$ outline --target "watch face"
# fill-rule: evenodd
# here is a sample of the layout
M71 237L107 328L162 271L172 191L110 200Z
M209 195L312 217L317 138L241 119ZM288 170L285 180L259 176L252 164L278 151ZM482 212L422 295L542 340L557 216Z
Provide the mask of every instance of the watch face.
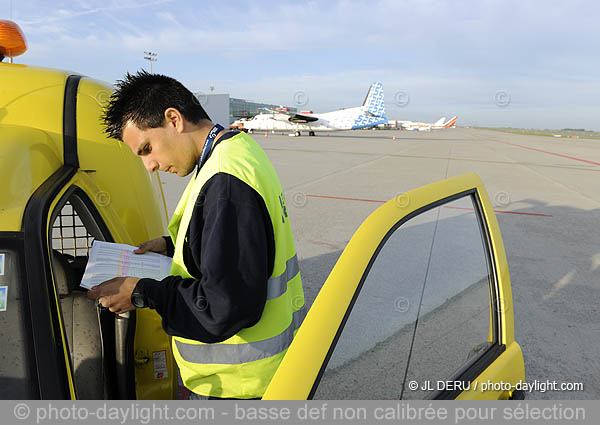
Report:
M141 308L146 307L144 297L143 295L138 293L134 293L133 295L132 293L131 300L132 304L137 308Z

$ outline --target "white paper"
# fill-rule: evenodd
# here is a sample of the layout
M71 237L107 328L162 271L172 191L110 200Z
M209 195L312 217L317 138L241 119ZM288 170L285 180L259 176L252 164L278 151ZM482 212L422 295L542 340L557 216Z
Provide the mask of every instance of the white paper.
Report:
M80 285L87 289L91 289L92 287L115 277L119 277L132 276L140 278L150 278L161 280L170 274L172 259L161 254L148 252L143 254L136 254L133 252L137 247L124 244L111 243L100 241L94 241L92 246L84 275Z

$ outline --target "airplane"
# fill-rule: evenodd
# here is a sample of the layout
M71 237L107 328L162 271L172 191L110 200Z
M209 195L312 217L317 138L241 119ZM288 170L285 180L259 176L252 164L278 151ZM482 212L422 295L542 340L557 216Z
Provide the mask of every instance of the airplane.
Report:
M457 116L455 116L446 122L444 122L446 118L444 117L441 118L433 124L429 123L418 122L408 121L398 121L401 128L405 130L422 131L429 131L432 129L455 128L457 120Z
M283 108L277 108L250 118L237 120L229 128L250 132L257 131L291 131L290 136L300 136L302 131L308 132L309 136L314 136L316 131L327 131L350 130L373 127L386 122L383 87L382 83L376 82L371 85L362 106L334 111L320 114L315 114L309 111L298 113L292 113Z

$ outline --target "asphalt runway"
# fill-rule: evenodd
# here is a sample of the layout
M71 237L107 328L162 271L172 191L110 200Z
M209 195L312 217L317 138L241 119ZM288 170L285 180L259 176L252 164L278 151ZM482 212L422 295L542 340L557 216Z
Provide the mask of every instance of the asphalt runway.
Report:
M499 132L459 128L428 132L411 132L391 130L373 130L333 132L328 135L293 137L260 133L252 135L269 156L278 172L283 186L298 253L307 302L312 303L345 246L361 223L382 203L406 191L454 176L474 172L482 178L496 211L508 257L515 305L516 339L523 349L527 382L583 383L584 391L536 391L526 394L527 399L600 399L600 196L600 141L517 135ZM161 173L169 214L173 209L188 180Z

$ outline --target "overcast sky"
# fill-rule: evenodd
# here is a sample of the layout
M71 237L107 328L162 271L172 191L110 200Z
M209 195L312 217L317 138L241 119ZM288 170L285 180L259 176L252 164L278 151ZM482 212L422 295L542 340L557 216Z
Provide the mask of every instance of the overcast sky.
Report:
M149 67L143 56L144 49L159 53L152 71L175 77L193 91L223 93L250 100L293 106L300 100L309 102L299 108L320 112L361 105L371 82L383 82L388 118L433 121L442 116L459 115L459 125L505 126L544 128L582 128L600 130L600 4L593 1L423 1L330 1L310 2L290 1L264 2L260 1L210 2L173 0L64 1L12 0L12 16L25 32L30 50L14 62L73 70L112 83L126 73ZM0 0L0 17L9 17L11 0Z

